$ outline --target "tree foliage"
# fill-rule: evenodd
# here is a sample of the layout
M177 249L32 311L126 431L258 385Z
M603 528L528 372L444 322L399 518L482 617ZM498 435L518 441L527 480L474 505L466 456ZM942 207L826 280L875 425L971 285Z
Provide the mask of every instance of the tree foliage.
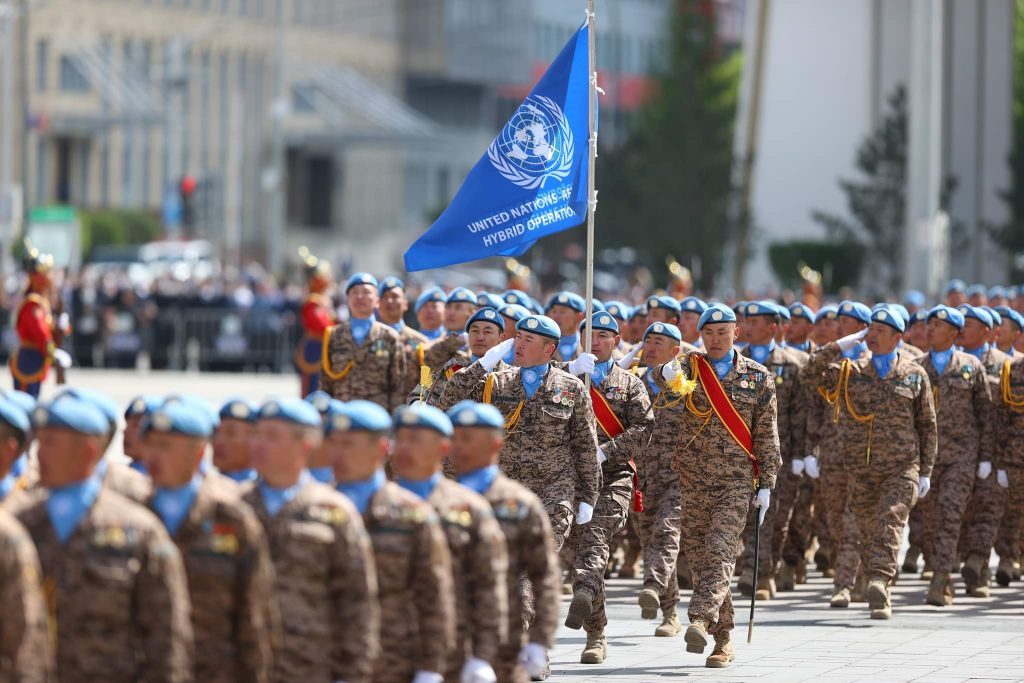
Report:
M596 238L601 246L632 246L648 256L651 265L663 263L666 254L673 254L685 265L700 264L696 285L700 291L711 291L722 265L725 249L736 232L736 221L729 212L734 187L731 182L733 133L742 62L739 52L724 57L719 49L714 12L702 11L707 5L696 0L680 0L671 23L669 48L662 63L656 66L655 91L642 109L625 143L598 156L597 178L600 195Z
M991 233L996 242L1007 251L1010 261L1011 280L1018 282L1024 279L1024 264L1018 255L1024 255L1024 0L1016 0L1014 56L1014 89L1012 115L1012 133L1013 143L1008 161L1010 168L1010 186L1001 192L1000 196L1008 206L1009 217L1006 223L992 228Z

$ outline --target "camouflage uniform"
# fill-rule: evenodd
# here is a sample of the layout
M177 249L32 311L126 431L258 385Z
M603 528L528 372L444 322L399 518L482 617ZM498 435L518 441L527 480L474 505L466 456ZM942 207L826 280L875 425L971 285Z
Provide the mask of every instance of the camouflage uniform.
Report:
M998 438L993 466L1006 472L1009 486L1006 490L1006 505L996 549L1001 560L1019 558L1022 550L1021 531L1024 520L1024 450L1021 446L1024 435L1024 411L1018 406L1010 406L1000 394L996 416ZM1018 401L1024 394L1024 360L1019 358L1009 363L1008 377L1011 400ZM987 479L995 479L997 474L993 473Z
M929 354L918 361L928 374L933 390L937 421L938 450L931 480L931 492L918 503L924 520L925 542L923 546L926 563L935 572L949 574L957 562L957 543L963 514L974 483L979 454L993 454L995 447L995 435L993 431L993 406L984 368L974 356L955 350L940 378Z
M777 423L782 464L773 495L773 499L760 530L759 576L766 578L773 576L776 563L781 559L783 543L788 532L790 519L795 505L801 478L792 474L791 459L805 457L805 421L803 392L798 378L803 361L794 352L777 345L770 352L764 365L773 377L776 385ZM744 535L743 569L752 569L754 553L754 529L753 524L757 517L756 513L749 515ZM747 358L751 357L749 347L742 352Z
M525 485L543 501L551 521L557 551L561 550L568 536L578 502L584 502L596 507L602 472L597 461L597 441L595 421L590 398L580 379L551 366L533 397L528 400L517 368L490 373L493 378L492 402L508 419L521 405L521 412L515 425L511 425L499 456L499 465L506 476ZM466 398L482 403L488 374L478 362L451 377L439 405L443 410Z
M249 485L242 499L252 507L265 532L275 573L274 588L281 621L282 647L275 653L273 679L281 683L300 681L314 683L341 680L359 683L368 681L379 650L378 630L380 614L377 601L377 579L369 541L361 516L346 497L322 484L312 482L307 484L272 517L267 512L259 486Z
M152 483L149 478L125 464L108 460L107 468L103 480L104 485L120 495L133 501L147 505L152 491Z
M214 683L268 683L271 679L274 646L279 645L280 625L273 590L273 569L263 529L251 508L238 497L237 487L229 487L221 477L205 476L187 516L173 538L184 560L192 606L192 622L195 639L195 680Z
M193 638L187 582L182 559L160 520L145 508L102 486L95 500L64 545L58 541L46 507L47 492L41 489L24 495L13 511L32 537L39 556L52 626L56 628L56 655L57 677L63 683L102 681L106 683L177 682L193 680Z
M381 633L382 649L374 667L371 680L375 683L409 683L417 670L445 674L449 657L455 646L456 611L453 587L451 558L443 529L434 510L421 499L392 482L387 482L372 497L364 515L367 531L371 538L378 574L381 613L383 617Z
M0 613L0 681L15 683L44 683L52 678L53 662L49 639L46 608L40 583L40 571L38 558L30 537L18 522L6 512L0 511L0 604L4 605Z
M422 394L423 403L443 409L451 408L442 406L441 400L448 383L453 375L460 370L472 364L469 354L461 354L447 361L441 369L433 374L430 388L425 392L421 393L418 387L409 394L409 403L419 401ZM509 370L513 367L500 360L495 367L495 371Z
M972 553L988 558L997 542L1001 521L1004 516L1006 490L998 486L994 473L985 479L975 479L973 489L964 514L960 535L959 550L962 558ZM1005 361L1009 360L1009 356L993 347L982 358L982 364L986 370L986 377L994 404L997 411L1001 402L1000 377ZM979 451L979 459L991 459L995 469L995 454ZM1003 545L1004 552L1010 550Z
M611 538L625 526L628 512L632 505L635 462L642 457L649 443L655 419L648 394L640 380L629 372L614 364L598 389L626 430L612 440L598 425L598 442L607 459L602 465L602 485L591 523L573 526L567 545L575 571L574 590L584 589L594 595L592 615L584 622L585 631L593 633L602 631L607 624L604 573L609 561Z
M553 647L559 612L560 566L554 547L550 523L543 505L537 497L525 487L500 474L483 495L493 508L506 541L509 562L507 575L508 617L507 639L500 645L498 658L493 664L499 683L525 683L531 679L518 662L518 655L525 642L525 631L528 623L531 640L548 648Z
M715 415L703 387L699 384L689 398L669 397L665 399L694 406L684 412L673 466L680 479L682 528L681 541L685 557L693 574L694 586L688 610L689 619L705 621L710 635L720 635L734 628L730 586L738 548L754 489L754 469L750 459ZM732 368L721 381L726 393L751 431L754 455L758 464L761 488L774 488L781 463L776 418L776 388L770 372L763 366L737 353ZM694 356L707 356L703 353L691 353L680 361L684 375L689 378ZM667 388L660 366L652 373L663 393Z
M818 392L824 386L822 374L827 368L827 364L820 361L822 352L820 347L812 356L803 372L805 401L807 406L805 451L818 453L820 475L817 485L817 499L820 504L830 543L830 563L834 570L833 584L836 589L853 589L860 569L860 536L855 517L849 508L847 470L840 452L839 433L835 416L835 405ZM865 352L860 358L869 359L871 353Z
M830 342L809 363L809 380L830 391L838 386L839 420L836 426L836 450L847 473L848 501L861 535L861 557L869 579L881 579L890 582L896 578L896 558L910 511L918 495L918 476L931 476L936 454L936 423L931 386L926 372L903 351L899 350L886 379L879 378L869 357L848 361L850 374L845 386L840 386L841 356L838 344ZM873 415L872 423L855 421L848 410L849 405L862 417Z
M448 655L448 667L444 673L447 680L458 682L463 663L472 656L494 665L498 661L499 646L508 639L508 556L505 540L490 504L475 492L443 477L426 500L436 511L448 542L450 552L456 611L456 635L455 646Z
M659 594L661 608L665 613L673 610L679 602L679 589L676 567L680 549L680 518L681 496L678 476L672 469L686 417L685 402L677 402L665 392L655 394L648 381L643 382L653 406L655 421L649 445L636 460L639 484L643 497L643 511L635 514L643 555L644 587L649 586ZM646 377L646 367L639 370L640 377Z
M411 382L408 394L407 402L411 403L422 400L430 405L437 405L429 401L438 401L450 376L456 371L471 364L470 352L461 349L463 343L460 335L450 335L443 338L423 344L411 351L408 366ZM425 396L420 382L421 367L427 367L432 374L432 383Z
M409 390L406 351L397 332L382 323L373 322L361 346L357 345L351 331L351 325L347 321L330 328L325 340L327 365L322 370L321 389L342 402L357 399L368 400L379 404L390 412L403 403Z

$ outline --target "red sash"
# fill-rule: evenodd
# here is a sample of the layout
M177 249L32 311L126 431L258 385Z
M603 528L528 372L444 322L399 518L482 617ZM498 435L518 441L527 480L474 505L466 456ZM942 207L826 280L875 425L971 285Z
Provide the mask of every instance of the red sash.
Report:
M714 412L738 445L743 449L752 463L755 480L759 477L759 469L757 460L753 453L752 435L750 429L728 396L714 369L705 357L694 354L690 357L696 364L699 378Z
M596 422L609 439L613 439L624 432L625 428L613 410L605 397L592 383L590 391ZM635 512L644 512L642 493L639 488L639 482L635 464L631 458L629 464L633 474L633 494L632 507Z

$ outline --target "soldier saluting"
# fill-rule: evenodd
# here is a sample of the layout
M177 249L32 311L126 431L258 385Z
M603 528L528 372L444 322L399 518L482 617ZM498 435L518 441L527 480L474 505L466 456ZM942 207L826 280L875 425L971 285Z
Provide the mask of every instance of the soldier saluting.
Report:
M776 417L775 381L766 367L738 353L734 347L738 334L735 312L718 303L705 310L698 323L705 351L687 353L681 360L664 364L651 373L661 391L668 391L676 402L686 402L686 416L682 419L674 467L680 478L683 551L694 577L694 588L688 609L690 624L684 635L688 652L703 653L710 634L716 643L705 665L712 668L726 667L735 658L730 633L734 627L730 583L735 564L735 554L753 495L760 510L758 523L762 523L781 463Z

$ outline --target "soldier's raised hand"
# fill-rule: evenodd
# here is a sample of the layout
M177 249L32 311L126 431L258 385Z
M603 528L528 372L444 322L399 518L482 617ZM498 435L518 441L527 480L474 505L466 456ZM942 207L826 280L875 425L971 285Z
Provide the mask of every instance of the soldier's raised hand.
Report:
M508 339L489 349L478 362L486 371L490 372L497 364L500 360L506 356L509 350L514 346L514 339Z
M633 364L636 358L643 348L643 343L642 341L636 345L621 359L618 362L619 367L623 369L629 369Z

